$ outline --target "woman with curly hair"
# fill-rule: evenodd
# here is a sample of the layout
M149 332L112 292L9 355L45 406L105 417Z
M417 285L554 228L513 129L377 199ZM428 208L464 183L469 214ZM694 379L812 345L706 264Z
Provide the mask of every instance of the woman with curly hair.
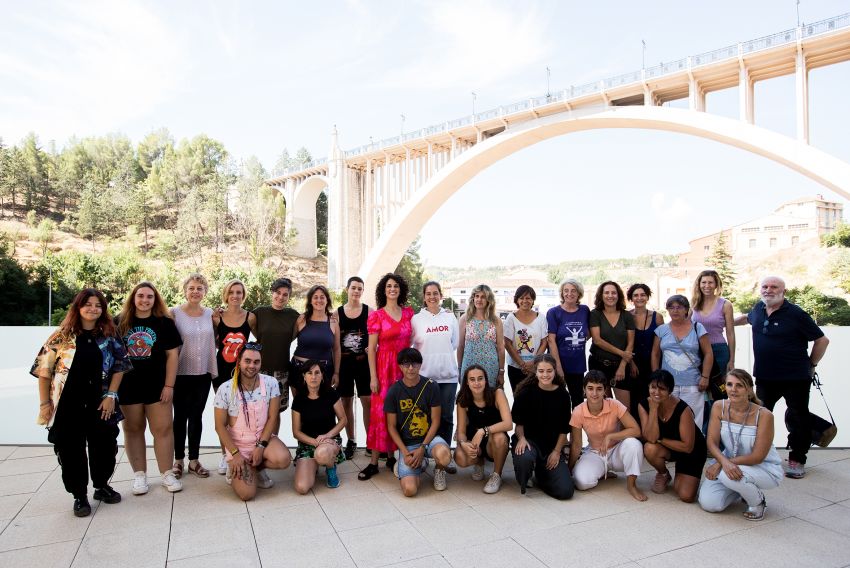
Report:
M489 286L481 284L472 289L467 310L459 322L460 335L457 356L462 375L469 366L475 364L480 365L486 370L490 386L500 388L504 386L505 360L505 353L503 324L496 312L495 296Z
M608 281L602 283L597 289L595 297L595 308L590 312L589 323L592 345L590 349L589 369L601 371L607 378L610 384L606 386L606 393L612 388L617 399L629 409L632 390L636 387L635 369L629 367L632 362L634 353L635 329L634 317L626 309L625 296L621 287L616 282Z
M370 464L359 473L358 479L367 480L379 472L378 461L380 453L387 453L387 469L392 469L396 459L391 454L395 451L396 447L388 431L386 415L384 409L384 400L391 385L402 377L402 373L397 362L397 353L411 345L413 309L406 305L409 291L408 285L402 276L391 273L383 275L376 288L375 294L377 309L369 313L367 324L369 339L367 351L370 373L370 387L371 387L369 428L367 434L367 447L371 452Z
M146 421L153 437L154 449L161 477L161 484L170 492L181 491L182 485L172 470L171 459L174 449L173 422L173 398L178 366L178 350L183 343L174 321L156 287L149 282L141 282L132 289L116 319L119 334L126 345L133 369L125 373L119 392L122 411L125 417L123 425L126 455L134 473L132 489L133 495L141 495L148 492L145 432Z
M91 512L87 494L90 470L94 489L94 499L110 504L121 502L121 495L109 486L108 482L116 465L118 425L123 416L118 405L118 392L124 373L131 368L125 347L109 314L106 300L101 292L92 288L86 288L77 294L60 326L48 339L40 351L30 371L38 380L40 405L37 423L48 428L48 441L53 444L61 469L64 488L74 496L73 512L76 517L87 517Z
M295 335L297 339L297 345L292 360L292 365L297 375L303 373L302 364L309 360L316 361L321 365L324 381L330 379L331 387L336 388L339 382L339 372L341 356L340 337L340 330L337 318L333 316L332 303L330 293L326 287L321 285L314 285L307 291L305 312L297 319L295 327Z

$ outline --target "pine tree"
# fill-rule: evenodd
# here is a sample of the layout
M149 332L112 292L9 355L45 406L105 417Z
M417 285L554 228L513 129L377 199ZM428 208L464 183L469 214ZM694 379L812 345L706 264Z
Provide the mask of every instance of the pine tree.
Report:
M728 249L726 239L726 235L722 230L718 235L714 248L713 253L705 258L705 264L717 271L720 276L724 290L731 290L736 280L736 273L733 265L732 256Z

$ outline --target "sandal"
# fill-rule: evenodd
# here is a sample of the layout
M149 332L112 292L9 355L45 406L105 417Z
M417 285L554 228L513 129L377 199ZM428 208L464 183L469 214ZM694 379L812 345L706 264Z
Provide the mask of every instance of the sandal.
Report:
M187 470L191 473L195 475L200 478L209 478L210 473L198 460L194 468L191 462L189 464Z
M759 521L763 519L765 514L766 506L766 501L763 496L761 502L755 506L750 506L743 514L744 518L751 521Z
M179 479L183 476L184 468L184 464L182 460L180 461L175 461L173 467L173 471L176 478Z
M665 492L669 483L671 479L671 475L669 471L665 471L665 473L656 473L655 479L653 484L651 488L651 491L657 494L661 494Z
M377 465L371 463L365 467L358 475L358 480L366 480L370 479L374 475L379 473L379 469Z

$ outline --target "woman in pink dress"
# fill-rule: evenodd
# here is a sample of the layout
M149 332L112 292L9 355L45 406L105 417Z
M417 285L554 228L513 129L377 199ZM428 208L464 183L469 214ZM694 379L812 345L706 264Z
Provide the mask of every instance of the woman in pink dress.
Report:
M402 277L395 274L389 273L381 278L376 289L375 296L378 309L369 313L367 324L369 339L367 352L370 372L370 384L372 394L370 398L370 420L367 435L367 448L372 451L370 464L357 475L360 480L367 480L379 472L378 465L379 453L387 452L387 468L391 470L396 461L393 453L396 448L388 432L384 407L384 399L390 386L403 376L396 360L398 352L410 346L412 333L411 320L414 314L413 309L405 305L408 297L408 285Z

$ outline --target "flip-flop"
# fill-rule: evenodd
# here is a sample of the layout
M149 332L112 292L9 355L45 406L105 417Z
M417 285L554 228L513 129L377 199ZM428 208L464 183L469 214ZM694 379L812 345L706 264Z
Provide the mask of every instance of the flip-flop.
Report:
M358 475L358 480L366 480L370 479L374 475L379 473L379 469L377 465L371 463L365 467Z
M187 469L191 473L201 478L208 478L210 474L209 470L206 469L200 462L196 462L197 466L193 469L191 462L190 462Z

